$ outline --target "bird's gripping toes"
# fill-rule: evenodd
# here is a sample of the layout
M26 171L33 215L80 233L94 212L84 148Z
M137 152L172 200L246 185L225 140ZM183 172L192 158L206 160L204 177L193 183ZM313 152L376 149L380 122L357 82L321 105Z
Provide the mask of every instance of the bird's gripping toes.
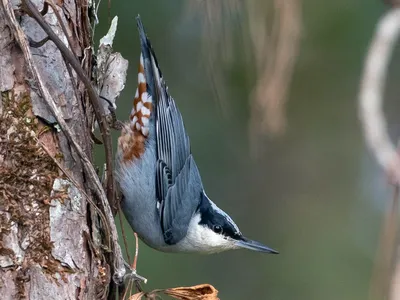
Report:
M179 252L213 253L231 249L245 248L261 252L278 253L258 242L245 238L231 218L211 201L205 193L199 172L191 152L189 138L186 133L181 115L173 99L169 94L154 52L144 30L140 17L136 17L141 46L140 62L138 70L138 84L129 121L124 128L118 141L117 164L117 179L123 195L122 208L129 223L133 229L146 244L160 251Z

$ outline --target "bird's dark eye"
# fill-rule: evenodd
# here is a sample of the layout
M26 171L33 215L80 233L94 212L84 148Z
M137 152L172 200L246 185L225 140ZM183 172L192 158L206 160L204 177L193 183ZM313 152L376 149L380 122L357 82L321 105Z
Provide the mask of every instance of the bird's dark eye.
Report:
M213 228L214 232L219 233L221 233L223 231L221 226L217 225L214 225Z

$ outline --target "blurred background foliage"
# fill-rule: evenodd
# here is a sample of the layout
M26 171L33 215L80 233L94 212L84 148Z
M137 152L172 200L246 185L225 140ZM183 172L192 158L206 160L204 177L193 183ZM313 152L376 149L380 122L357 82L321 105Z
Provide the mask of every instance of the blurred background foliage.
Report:
M114 46L130 63L127 84L118 102L118 118L126 120L135 94L139 48L135 16L140 14L156 52L171 93L181 110L208 195L232 216L247 236L259 240L280 251L278 256L260 254L242 250L208 256L165 254L140 244L138 272L149 279L146 289L211 283L219 290L221 299L305 299L310 300L367 299L382 218L392 191L385 177L365 147L358 120L356 102L363 62L376 22L386 9L381 1L342 0L330 1L303 0L299 6L301 36L295 58L293 74L286 88L286 107L282 112L287 121L279 135L264 134L273 131L259 130L264 124L259 120L252 124L254 89L260 77L260 62L264 53L255 51L256 37L251 37L249 22L268 24L274 13L273 1L248 0L244 1L223 0L230 5L210 6L208 0L159 0L111 1L111 11L103 0L99 12L100 23L96 30L96 41L108 30L108 14L119 17L118 30ZM399 59L394 59L391 64L387 93L386 107L391 133L398 134L398 93ZM134 236L125 222L132 256L134 250Z

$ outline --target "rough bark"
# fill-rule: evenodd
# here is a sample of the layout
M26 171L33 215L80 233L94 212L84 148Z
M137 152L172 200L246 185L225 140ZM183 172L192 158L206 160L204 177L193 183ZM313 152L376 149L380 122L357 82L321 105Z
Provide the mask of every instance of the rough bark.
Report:
M56 119L44 100L42 92L28 63L8 17L6 7L12 5L20 27L28 39L39 41L46 37L40 26L22 10L18 0L0 0L0 90L1 94L0 109L0 299L101 299L106 297L111 276L109 264L105 257L110 257L98 241L98 217L89 203L95 203L80 157L58 125ZM74 72L69 69L59 49L50 41L38 48L30 48L35 66L73 135L87 157L91 160L93 147L91 133L94 117L86 95L84 86ZM67 0L55 3L62 20L66 27L72 47L72 51L90 78L92 57L89 15L89 5L86 1ZM61 40L68 46L67 39L53 11L50 7L44 18ZM33 0L37 8L42 9L44 3L40 0Z

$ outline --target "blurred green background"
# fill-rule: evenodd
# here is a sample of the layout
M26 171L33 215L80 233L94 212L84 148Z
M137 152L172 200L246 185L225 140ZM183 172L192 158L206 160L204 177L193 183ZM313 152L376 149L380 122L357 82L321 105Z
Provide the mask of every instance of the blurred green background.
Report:
M181 110L192 144L192 148L208 194L218 205L229 213L248 237L256 239L280 251L280 255L266 255L243 250L205 256L168 254L155 251L140 243L138 273L150 279L145 290L209 283L218 288L220 299L306 299L311 300L366 299L384 211L391 194L391 188L364 144L357 114L357 96L364 57L377 20L387 10L380 1L343 0L329 1L303 0L303 29L301 45L287 104L288 127L284 135L276 138L264 137L261 142L262 148L257 157L251 155L248 132L250 114L249 97L255 79L248 76L248 62L242 57L248 46L241 37L241 15L236 16L232 28L235 48L232 62L229 66L216 64L214 68L222 70L225 81L218 88L224 91L224 99L229 105L229 114L225 116L217 102L206 66L207 60L202 48L207 40L202 31L203 18L198 14L188 15L187 1L136 0L132 1L111 1L111 16L119 15L119 23L114 48L130 61L127 85L118 102L118 117L126 121L136 89L139 43L135 20L135 15L140 14L156 52L171 93ZM391 133L399 132L396 120L399 105L395 103L400 66L398 60L392 60L390 81L387 87L386 109L389 117ZM97 40L106 33L108 26L107 2L103 0L99 13L100 24L95 31ZM134 252L134 238L130 228L128 234L132 256Z

